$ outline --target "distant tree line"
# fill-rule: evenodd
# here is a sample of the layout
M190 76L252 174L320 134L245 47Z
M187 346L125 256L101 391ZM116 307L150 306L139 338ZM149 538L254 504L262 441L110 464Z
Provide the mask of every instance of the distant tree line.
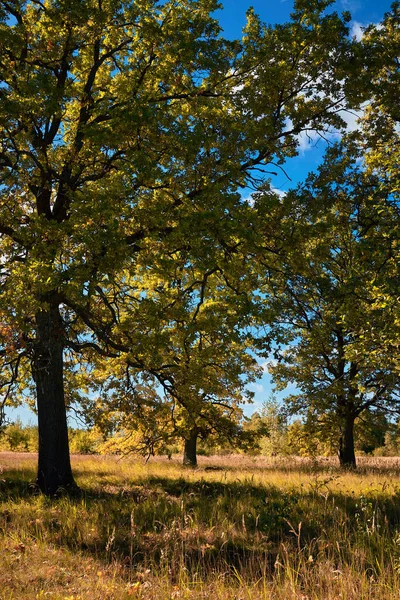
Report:
M339 431L327 426L327 422L322 419L316 422L311 419L305 420L289 418L284 404L272 396L263 405L261 410L253 413L251 417L243 419L242 424L244 435L240 445L237 439L229 441L220 437L211 435L198 438L197 455L209 455L239 453L255 456L284 457L294 456L305 457L334 456L337 452L337 441ZM400 456L400 417L396 420L389 420L384 412L372 413L368 411L355 422L355 451L358 456L368 455L375 456ZM151 455L144 453L140 440L132 435L132 431L121 431L117 433L105 435L97 427L85 428L69 428L70 449L73 454L114 454L135 457L141 455L147 458ZM31 452L38 452L38 428L34 425L23 425L19 419L2 427L0 434L0 451ZM170 458L180 456L185 464L185 438L174 437L152 448L152 455ZM192 462L186 463L193 467Z

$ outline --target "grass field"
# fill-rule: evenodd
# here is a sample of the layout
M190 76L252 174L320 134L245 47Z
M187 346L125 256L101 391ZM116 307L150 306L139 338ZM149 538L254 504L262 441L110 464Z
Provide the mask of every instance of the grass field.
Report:
M35 476L36 455L3 453L0 458L0 600L99 600L204 598L231 600L263 599L334 600L388 600L400 598L400 459L360 459L358 472L341 473L333 460L270 459L233 456L201 458L197 470L184 469L177 460L152 459L146 464L141 460L79 456L73 457L73 469L83 493L80 498L50 500L36 494L31 484Z

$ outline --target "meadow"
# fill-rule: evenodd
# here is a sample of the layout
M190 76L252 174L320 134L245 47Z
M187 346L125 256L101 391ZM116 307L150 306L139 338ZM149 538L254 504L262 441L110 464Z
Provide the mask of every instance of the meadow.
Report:
M210 598L214 600L337 600L389 600L400 597L400 458L360 458L357 472L340 472L334 459L265 458L237 456L200 457L197 470L182 467L179 459L152 458L147 463L142 459L95 456L73 456L73 470L83 493L78 497L49 499L37 494L34 486L36 455L24 453L0 453L0 600L125 600L139 598L153 600Z

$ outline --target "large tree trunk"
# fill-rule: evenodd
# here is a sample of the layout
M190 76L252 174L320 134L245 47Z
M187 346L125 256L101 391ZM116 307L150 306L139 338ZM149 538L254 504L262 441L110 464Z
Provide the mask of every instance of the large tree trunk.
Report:
M187 466L191 466L193 467L197 466L197 442L198 432L197 427L193 427L189 433L189 437L185 440L184 449L183 464Z
M36 315L36 343L34 348L33 375L36 383L39 439L39 453L37 483L40 490L47 495L52 496L63 491L72 491L77 489L73 478L70 460L65 401L64 396L63 365L64 330L58 304L53 304L48 308L41 311Z
M352 415L346 415L344 423L342 430L342 435L339 441L339 450L338 454L341 467L346 468L356 468L356 460L354 446L354 425L355 417Z

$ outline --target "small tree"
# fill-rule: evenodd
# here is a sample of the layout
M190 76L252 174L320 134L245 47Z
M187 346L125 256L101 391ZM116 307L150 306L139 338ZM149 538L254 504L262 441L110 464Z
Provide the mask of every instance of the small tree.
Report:
M269 399L265 401L260 412L261 421L267 432L260 442L262 453L272 456L288 454L288 429L287 418L282 409L282 405L273 394Z
M29 435L24 429L21 421L18 418L15 422L8 425L4 433L8 444L11 451L18 451L16 450L28 451L29 447Z
M258 364L249 352L249 339L245 331L239 327L243 320L239 317L238 298L234 311L213 289L204 284L200 295L194 294L193 302L189 300L189 290L184 296L184 303L175 298L172 312L165 307L162 319L158 317L152 329L150 320L148 324L146 344L154 348L145 372L132 365L129 355L105 360L96 356L96 370L90 373L91 383L100 394L100 399L86 407L86 413L104 428L121 429L127 432L137 431L139 435L132 435L136 448L151 453L169 441L184 440L184 463L195 466L197 461L196 450L198 438L206 439L210 436L237 446L246 446L249 436L244 432L241 423L243 413L240 405L252 399L253 394L245 386L254 381L259 373ZM168 343L160 345L160 324L164 332L168 331Z

